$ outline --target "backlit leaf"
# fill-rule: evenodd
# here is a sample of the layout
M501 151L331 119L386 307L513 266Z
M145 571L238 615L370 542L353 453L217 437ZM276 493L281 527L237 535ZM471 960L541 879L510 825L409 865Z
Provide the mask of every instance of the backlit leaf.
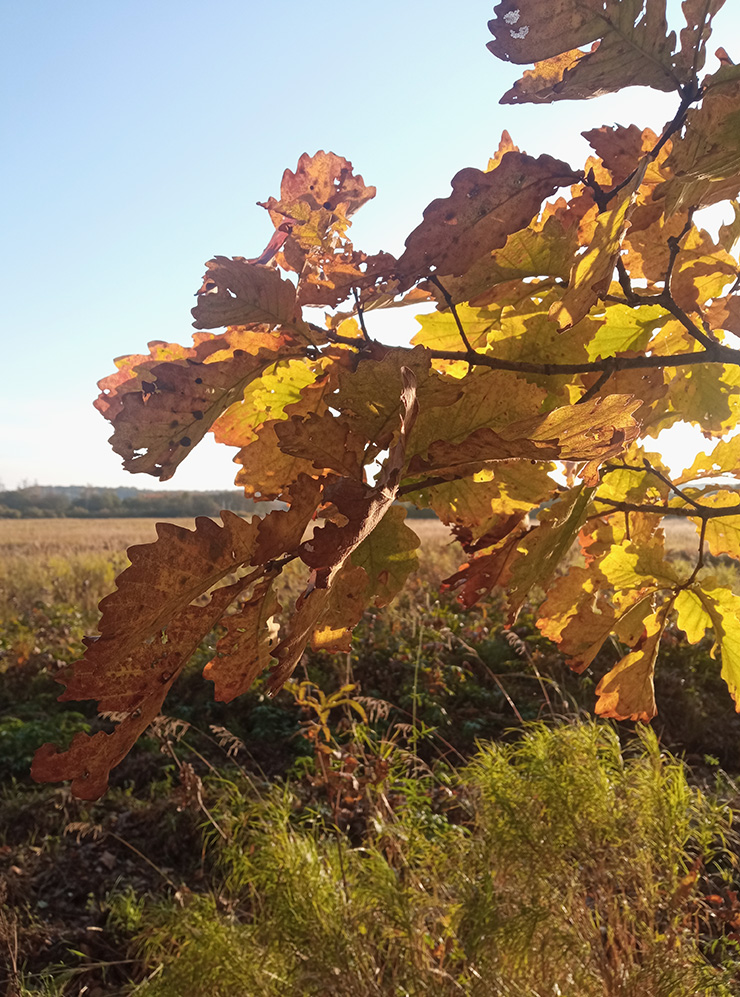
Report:
M488 25L495 38L487 46L497 57L517 64L536 63L535 69L526 73L502 99L502 103L547 102L562 99L586 99L633 85L649 86L661 90L677 90L680 80L673 63L675 32L668 33L665 15L665 0L656 0L644 7L642 0L512 0L502 0L495 8L495 17ZM594 41L591 51L580 51L577 47Z
M594 711L601 717L648 722L657 714L654 692L654 671L660 643L667 621L672 602L668 602L659 610L646 619L642 635L635 648L618 662L601 680L596 690L598 698Z
M736 711L740 712L740 598L727 588L716 586L716 579L707 579L699 585L694 586L693 593L700 600L714 631L715 639L720 651L722 663L721 676L727 684L736 705ZM705 619L692 612L687 623L684 617L683 624L685 629L694 636Z
M398 261L398 272L414 280L433 269L438 277L462 274L479 258L505 245L507 237L525 227L539 211L542 202L559 188L576 182L580 178L565 163L544 154L536 159L517 152L507 152L495 169L487 173L471 168L460 171L452 180L453 194L447 198L434 200L424 211L424 220L406 240L406 251Z
M387 606L401 590L409 574L416 569L418 562L416 551L420 545L419 537L405 523L406 511L400 506L391 506L377 526L351 554L351 563L363 568L369 580L368 595L378 607Z
M675 139L668 165L675 175L662 190L666 200L666 212L673 212L686 207L704 207L728 198L735 198L740 190L740 70L733 66L723 68L703 82L708 89L700 107L688 111L684 134Z
M590 309L606 292L610 286L621 244L627 229L630 213L635 204L636 192L644 175L648 160L643 158L632 182L626 186L614 203L614 207L599 214L593 239L583 255L577 259L571 270L568 288L561 302L552 306L550 316L557 320L562 329L570 328L587 315Z
M312 341L312 334L303 320L296 302L294 286L273 269L251 264L240 258L232 259L219 256L207 262L207 271L198 294L198 303L192 310L195 328L210 329L222 326L240 326L261 323L288 329Z
M120 358L119 373L100 381L101 394L94 405L112 423L114 430L110 442L115 452L122 456L124 468L132 472L146 472L167 481L179 465L228 408L241 399L247 386L276 364L279 349L284 356L298 349L279 334L272 337L261 331L230 329L222 336L199 336L193 349L177 348L176 352L163 348L167 344L151 343L152 360L136 357Z
M215 657L204 667L203 677L214 682L214 698L219 701L229 702L249 689L257 677L269 666L271 659L271 647L274 642L274 631L270 629L270 621L280 609L276 596L271 589L272 579L258 584L248 601L244 602L235 613L226 616L223 621L227 633L218 641Z
M588 484L595 483L596 468L602 460L618 454L636 437L639 428L631 416L639 404L628 397L611 395L604 399L593 399L581 406L571 406L516 423L499 432L486 428L477 429L458 444L439 439L430 446L425 459L417 455L409 464L409 474L430 470L452 472L456 469L512 458L539 460L556 459L587 462L581 474Z

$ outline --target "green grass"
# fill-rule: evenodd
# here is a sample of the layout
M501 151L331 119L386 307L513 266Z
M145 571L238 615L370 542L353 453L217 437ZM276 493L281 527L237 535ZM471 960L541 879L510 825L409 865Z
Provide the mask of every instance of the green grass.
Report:
M687 997L734 994L726 972L711 966L700 948L699 877L724 868L731 875L729 810L689 785L682 763L663 755L650 732L623 752L612 728L591 723L553 728L532 726L517 745L485 747L468 768L442 782L430 772L410 775L407 758L395 758L383 783L366 782L364 836L353 846L291 783L273 787L262 800L233 786L213 813L229 840L214 845L217 888L209 893L153 902L127 892L111 898L112 920L128 936L151 977L135 991L142 997L264 997L289 994L361 997L410 994L535 995Z

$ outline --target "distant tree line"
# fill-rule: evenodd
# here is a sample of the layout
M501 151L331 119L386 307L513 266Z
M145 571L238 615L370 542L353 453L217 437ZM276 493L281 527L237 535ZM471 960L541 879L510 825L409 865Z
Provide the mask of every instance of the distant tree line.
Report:
M216 516L223 508L242 514L254 512L255 504L238 491L169 491L155 492L130 488L71 487L34 485L10 491L0 491L0 518L76 518L153 517L169 518L203 516Z
M48 486L32 485L9 491L0 491L0 518L9 519L50 518L180 518L200 516L217 517L221 510L227 509L240 514L264 513L282 503L259 503L259 507L239 491L170 491L154 492L127 487L115 488L72 486ZM404 502L408 516L416 518L437 518L431 510L418 510Z

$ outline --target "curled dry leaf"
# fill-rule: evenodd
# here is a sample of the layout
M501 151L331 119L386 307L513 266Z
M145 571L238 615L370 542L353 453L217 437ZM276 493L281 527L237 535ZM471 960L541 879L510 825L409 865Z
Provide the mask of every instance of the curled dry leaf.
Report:
M245 326L265 322L271 327L283 328L311 342L311 335L297 305L294 285L281 277L277 270L250 263L241 258L231 259L219 256L207 262L207 271L198 294L198 303L192 310L196 329L209 329L225 326Z

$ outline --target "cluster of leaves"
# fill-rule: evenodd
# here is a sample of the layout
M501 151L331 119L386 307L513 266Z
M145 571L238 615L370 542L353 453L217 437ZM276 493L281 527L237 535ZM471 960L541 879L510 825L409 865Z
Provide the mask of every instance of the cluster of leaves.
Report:
M329 152L303 156L283 177L280 196L264 203L276 231L259 257L211 260L193 312L197 332L190 347L154 341L147 354L120 358L117 373L103 380L97 406L114 427L111 442L127 469L168 479L206 432L237 450L238 482L255 502L281 502L260 520L222 513L223 526L201 518L193 532L161 524L157 542L136 548L115 592L103 601L100 634L65 676L64 699L93 699L117 721L112 733L80 734L65 753L45 744L32 770L38 780L71 779L74 793L92 799L105 790L109 773L159 711L164 698L198 642L220 620L226 631L205 671L218 699L230 701L268 667L272 691L287 681L307 646L344 651L366 606L384 606L399 592L415 563L416 538L397 499L434 511L463 547L467 561L447 582L466 608L503 586L513 621L535 583L547 593L538 624L580 671L613 634L627 651L597 689L599 715L647 720L654 715L653 670L662 633L673 617L691 642L713 629L731 694L740 692L740 600L701 572L703 552L740 556L740 505L733 481L740 473L740 438L726 438L740 418L740 355L726 340L740 333L739 263L731 251L740 232L740 208L715 239L693 221L696 210L733 198L740 192L740 71L720 49L720 69L701 79L712 19L725 0L684 0L681 36L668 31L662 0L500 0L490 25L495 56L533 66L503 99L510 102L580 99L638 84L677 93L677 114L660 134L634 126L600 127L584 133L594 152L582 169L517 149L506 132L486 170L464 169L452 179L452 193L429 204L400 257L356 250L348 236L351 215L375 194L346 160ZM675 480L645 441L682 420L720 441ZM373 309L436 301L408 348L388 348L370 337L365 319ZM671 515L697 524L697 566L683 575L665 558L661 521ZM286 562L305 564L306 586L280 630L274 583ZM584 560L562 575L557 567L578 539ZM324 327L308 320L303 309L327 308Z

